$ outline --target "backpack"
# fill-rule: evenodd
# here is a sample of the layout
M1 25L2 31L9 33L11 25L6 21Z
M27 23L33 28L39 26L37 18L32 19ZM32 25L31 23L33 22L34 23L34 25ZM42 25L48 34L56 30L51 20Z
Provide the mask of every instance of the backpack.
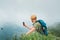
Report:
M41 25L42 30L45 35L48 35L46 23L42 20L37 20L37 23L38 21ZM44 27L44 31L43 29Z
M40 23L42 28L45 27L43 28L47 29L46 23L42 20L38 20L36 21Z

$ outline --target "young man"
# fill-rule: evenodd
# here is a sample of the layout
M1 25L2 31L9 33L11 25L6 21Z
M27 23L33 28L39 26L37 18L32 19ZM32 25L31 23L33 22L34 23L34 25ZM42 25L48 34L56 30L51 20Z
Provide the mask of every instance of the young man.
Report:
M24 26L30 30L30 31L26 33L27 35L35 31L36 31L42 34L47 34L45 35L49 34L47 32L47 28L42 27L42 22L40 23L37 19L36 15L32 15L31 18L32 24L33 22L33 27L28 27L28 25L23 22L23 26Z

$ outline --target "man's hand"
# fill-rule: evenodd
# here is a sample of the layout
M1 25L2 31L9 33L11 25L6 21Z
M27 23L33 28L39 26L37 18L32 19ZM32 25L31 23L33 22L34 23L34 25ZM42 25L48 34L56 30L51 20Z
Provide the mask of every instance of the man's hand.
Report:
M23 26L27 27L28 26L24 23L26 22L23 22Z
M29 27L24 23L26 22L23 22L23 26L29 29L30 30L34 27Z

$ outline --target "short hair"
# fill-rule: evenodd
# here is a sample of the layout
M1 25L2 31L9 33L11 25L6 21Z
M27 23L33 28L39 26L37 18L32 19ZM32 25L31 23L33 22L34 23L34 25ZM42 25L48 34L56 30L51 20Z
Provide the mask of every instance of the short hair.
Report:
M37 19L36 15L32 15L31 18L31 20L33 20Z

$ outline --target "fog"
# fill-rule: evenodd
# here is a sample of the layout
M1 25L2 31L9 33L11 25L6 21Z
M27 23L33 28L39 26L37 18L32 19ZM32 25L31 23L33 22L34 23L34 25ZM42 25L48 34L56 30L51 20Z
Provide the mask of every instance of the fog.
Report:
M11 22L16 23L19 25L21 25L23 21L24 21L31 24L30 17L33 13L34 14L37 15L38 19L42 19L46 21L45 22L48 24L46 25L51 25L55 23L56 22L60 22L60 17L59 19L60 15L60 0L0 0L0 24L2 24L6 22L10 22L13 23Z

